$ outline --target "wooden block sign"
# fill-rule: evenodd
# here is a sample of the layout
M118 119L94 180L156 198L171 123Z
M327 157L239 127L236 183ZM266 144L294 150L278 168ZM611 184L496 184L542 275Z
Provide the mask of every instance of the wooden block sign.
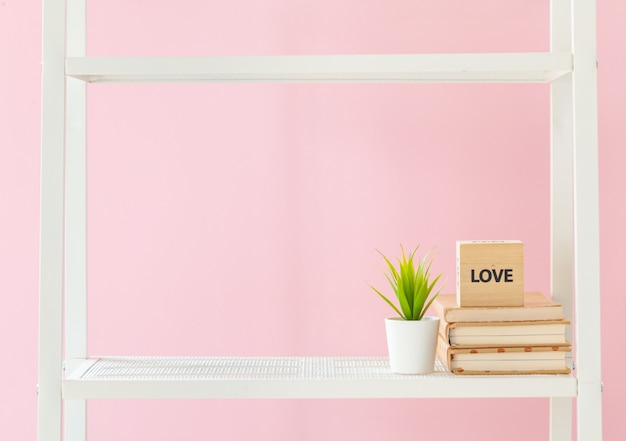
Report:
M457 301L460 307L469 306L473 307L482 306L524 306L524 270L523 243L519 241L504 240L502 241L457 241Z

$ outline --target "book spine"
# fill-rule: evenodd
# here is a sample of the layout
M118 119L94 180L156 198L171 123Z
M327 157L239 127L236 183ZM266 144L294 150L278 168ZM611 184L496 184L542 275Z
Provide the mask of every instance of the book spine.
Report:
M451 360L452 354L449 352L450 348L442 336L439 336L437 346L437 356L448 371L451 371Z
M435 312L435 315L441 319L442 320L447 321L447 312L445 308L445 307L435 300L432 304L432 306Z

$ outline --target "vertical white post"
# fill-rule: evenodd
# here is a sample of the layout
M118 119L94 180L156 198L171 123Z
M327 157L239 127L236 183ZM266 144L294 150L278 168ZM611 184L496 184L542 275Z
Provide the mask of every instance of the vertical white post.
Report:
M573 411L573 402L572 398L566 397L560 398L550 398L550 441L572 441L572 429L573 421L572 417Z
M566 75L551 83L551 238L552 296L563 305L564 315L569 318L573 318L574 274L573 167L573 120L572 75ZM552 0L552 26L551 51L571 53L571 10L569 0ZM571 341L572 332L569 328L567 337Z
M38 411L38 441L57 441L61 439L62 415L61 386L63 350L62 324L63 306L63 266L64 244L63 239L64 211L64 146L65 112L65 74L64 70L65 50L65 0L43 0L42 91L42 120L40 216L40 271L39 316Z
M573 177L573 124L572 75L566 75L551 83L551 275L552 298L563 304L564 316L573 319L574 269ZM551 51L571 53L571 0L551 0ZM571 398L550 398L550 441L572 441L572 423L573 404ZM567 339L572 342L572 332L568 328Z
M573 85L574 133L574 177L575 249L576 323L576 351L578 386L577 424L579 441L597 441L602 439L601 357L600 319L599 206L597 91L596 16L595 0L573 0L572 19L573 24L572 39L574 58Z
M71 360L87 358L87 201L86 142L86 85L83 81L67 78L66 165L65 204L66 215L65 222L65 247L66 259L65 263L66 327L65 341L66 349L66 359ZM81 57L86 55L86 9L85 0L67 0L67 57ZM86 437L86 400L70 400L64 402L65 441L84 441Z

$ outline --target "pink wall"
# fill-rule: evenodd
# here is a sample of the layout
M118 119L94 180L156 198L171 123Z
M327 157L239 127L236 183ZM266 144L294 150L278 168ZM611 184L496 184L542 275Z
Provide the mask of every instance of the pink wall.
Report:
M368 289L365 281L383 285L376 248L393 255L400 244L439 248L438 270L446 272L449 290L454 290L454 241L463 238L516 238L526 242L526 288L549 292L548 86L508 85L99 85L90 87L89 214L90 353L165 355L381 355L386 352L382 319L391 313ZM342 1L232 0L228 2L110 0L89 2L90 55L172 55L541 51L548 49L548 1ZM414 439L416 427L432 440L446 427L444 439L507 440L546 439L548 400L322 401L224 401L91 402L89 418L90 440L203 439L213 433L224 439ZM0 316L5 332L0 335L6 361L0 365L0 439L34 439L36 434L38 203L40 115L40 3L33 0L0 0L0 232L0 292L7 300ZM623 189L626 89L622 84L624 27L626 5L616 0L606 0L598 4L599 21L603 354L605 440L620 439L619 412L626 386L617 369L619 355L608 351L621 343L616 327L625 306L618 274L625 263L619 252L626 245L621 226L626 222ZM508 417L523 414L526 419L511 432ZM174 21L174 4L183 11L184 20Z

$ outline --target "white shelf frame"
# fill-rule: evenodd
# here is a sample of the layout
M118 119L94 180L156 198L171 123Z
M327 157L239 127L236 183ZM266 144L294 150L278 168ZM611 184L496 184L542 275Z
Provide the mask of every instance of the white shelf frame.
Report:
M237 398L240 391L252 389L255 398L340 398L354 396L403 398L537 396L550 397L550 440L558 441L572 440L572 403L576 399L578 416L576 429L579 441L599 441L602 437L600 337L600 297L596 47L595 0L551 0L551 52L512 54L464 54L144 58L99 58L85 57L85 0L43 0L41 206L38 436L40 441L85 440L86 399L104 398L189 398L197 391L195 398ZM550 82L552 102L551 161L552 293L574 320L576 376L529 376L461 377L439 372L431 376L404 378L360 376L350 379L301 377L285 381L240 377L234 382L205 377L174 379L136 376L131 380L90 379L81 375L98 362L87 355L86 287L86 82L146 81L415 82ZM262 363L263 359L246 359L250 363Z
M554 53L413 54L377 55L333 55L221 57L143 57L125 58L103 57L86 57L68 58L66 62L66 72L68 76L88 82L183 81L224 82L441 82L549 82L572 71L572 52Z
M68 400L101 399L234 399L387 398L415 398L520 397L575 397L577 392L577 379L568 375L463 376L449 373L438 360L433 374L418 376L391 374L387 357L115 357L89 358L79 364L62 382L63 397Z

